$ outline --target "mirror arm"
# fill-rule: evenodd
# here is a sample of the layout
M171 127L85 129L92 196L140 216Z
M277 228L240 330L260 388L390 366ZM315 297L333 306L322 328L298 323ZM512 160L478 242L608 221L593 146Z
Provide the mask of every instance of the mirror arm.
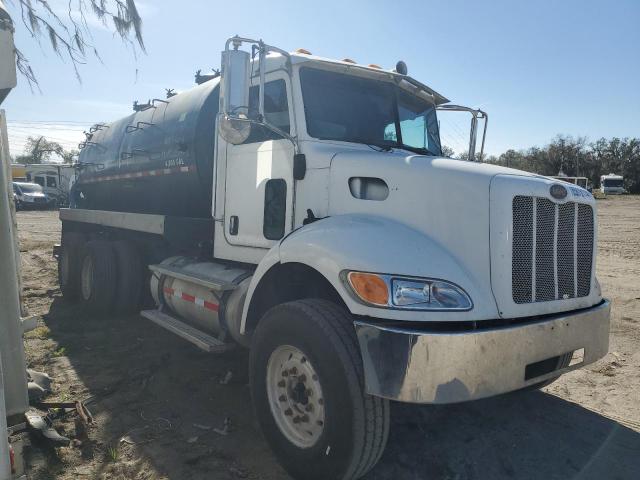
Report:
M247 123L264 127L281 136L291 142L294 148L294 154L298 154L299 150L297 138L290 135L277 127L265 122L258 121L253 119L237 117L231 117L225 116L234 121Z
M446 111L458 111L467 112L472 115L471 128L469 146L469 161L476 161L475 151L477 142L477 123L478 119L483 119L484 123L483 136L481 144L480 159L483 160L483 155L488 121L488 117L487 113L479 109L475 109L468 107L457 105L438 105L435 110Z
M260 78L259 83L259 110L260 120L263 121L265 120L264 104L264 95L265 83L266 67L265 63L266 57L266 50L265 45L260 39L259 48L259 70Z

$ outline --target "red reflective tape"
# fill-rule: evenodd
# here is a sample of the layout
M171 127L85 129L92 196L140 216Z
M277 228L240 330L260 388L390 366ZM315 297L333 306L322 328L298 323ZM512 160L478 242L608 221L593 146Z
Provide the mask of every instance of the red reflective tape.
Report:
M173 288L168 287L164 287L163 292L164 290L164 294L165 293L173 295L175 291L174 290Z
M183 292L181 296L182 299L189 302L195 303L196 297L189 294Z
M196 172L196 165L190 165L188 166L181 166L169 168L126 173L113 175L99 176L90 177L81 181L85 183L90 183L108 181L124 179L137 178L149 176L166 175L178 173Z
M204 308L207 309L218 312L219 310L219 305L205 300L204 303Z

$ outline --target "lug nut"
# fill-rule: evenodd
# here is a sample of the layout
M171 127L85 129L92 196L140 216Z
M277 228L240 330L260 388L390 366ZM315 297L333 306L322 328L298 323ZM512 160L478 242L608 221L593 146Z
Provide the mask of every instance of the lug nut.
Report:
M284 388L286 386L286 382L283 380L282 380L278 382L277 386L281 388Z
M287 401L287 397L285 395L281 395L279 398L279 401L283 402Z
M305 410L307 412L312 412L313 410L313 404L310 404L310 403L306 405Z
M323 426L323 424L324 424L322 420L319 420L315 423L319 426Z
M301 417L297 416L293 418L293 423L296 424L297 424L301 422Z
M289 374L290 373L286 370L285 369L282 373L283 378L284 377L287 377Z
M307 360L306 357L302 357L300 361L302 363L306 363Z
M300 420L304 423L308 423L309 421L309 416L305 414L304 415L300 417Z
M324 405L324 401L321 397L321 399L318 399L318 403L321 405Z
M306 394L308 398L309 397L313 396L313 390L310 389L306 389L305 394Z
M301 374L298 378L299 381L305 383L307 379L305 374Z
M296 367L292 367L289 371L290 374L293 375L297 375L298 372Z
M312 380L317 381L318 381L318 376L315 374L312 375Z
M293 413L293 411L289 408L285 410L284 414L287 416L291 416Z

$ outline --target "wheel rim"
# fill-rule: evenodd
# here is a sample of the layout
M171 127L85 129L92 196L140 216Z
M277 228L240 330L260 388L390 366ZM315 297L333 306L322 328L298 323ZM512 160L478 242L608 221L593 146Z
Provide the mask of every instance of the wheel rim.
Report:
M324 429L325 421L325 412L324 399L320 380L313 366L306 355L298 348L288 345L282 345L273 351L268 361L266 382L268 398L274 420L280 430L290 442L301 448L309 448L316 444Z
M94 266L93 261L90 255L87 255L83 262L81 274L81 289L82 295L84 300L88 300L91 296L93 273Z

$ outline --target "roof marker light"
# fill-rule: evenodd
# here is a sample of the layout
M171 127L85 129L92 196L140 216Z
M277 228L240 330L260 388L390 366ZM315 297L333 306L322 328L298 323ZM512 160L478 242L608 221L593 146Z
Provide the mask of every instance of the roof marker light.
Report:
M369 64L368 67L376 69L381 69L381 67L379 65L375 64Z
M295 53L308 55L312 55L312 53L311 52L307 50L302 48L298 48L295 52Z
M356 64L357 62L349 58L346 58L342 59L342 62L350 63L352 64Z

